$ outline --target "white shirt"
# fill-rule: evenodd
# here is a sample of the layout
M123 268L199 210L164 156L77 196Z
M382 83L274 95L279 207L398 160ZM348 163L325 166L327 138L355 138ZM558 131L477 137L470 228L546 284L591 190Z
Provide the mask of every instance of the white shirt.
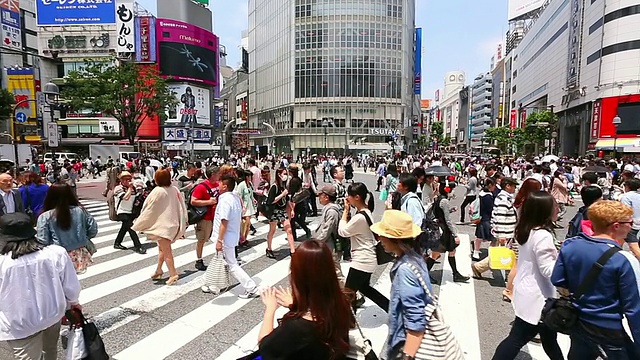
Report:
M0 323L0 341L23 339L47 328L60 321L66 310L71 304L77 304L81 288L75 269L67 252L64 248L57 245L49 245L41 250L12 260L10 253L0 257Z
M338 228L338 234L343 237L350 239L352 260L351 265L352 268L368 273L374 273L377 267L377 262L375 248L377 243L365 217L361 214L352 216L349 222L345 220L341 219ZM363 211L368 214L369 218L373 221L373 215L367 208Z
M135 199L135 194L132 193L129 200L125 200L124 197L126 193L127 189L125 189L122 185L118 185L114 190L114 192L116 211L117 214L131 214L133 210L133 207Z
M15 213L16 209L16 206L13 191L6 192L0 190L1 196L2 194L2 199L4 202L4 214L13 213Z
M531 230L527 243L519 246L518 269L514 284L514 295L513 304L516 316L530 324L535 325L539 323L542 309L544 306L546 298L556 297L556 291L550 279L557 257L557 251L554 245L553 236L549 231L542 229Z
M240 198L235 194L231 192L226 192L219 196L214 218L213 223L212 239L216 241L220 238L219 234L222 219L227 220L227 226L225 234L223 234L223 247L234 247L238 245L240 235L242 212L242 206Z

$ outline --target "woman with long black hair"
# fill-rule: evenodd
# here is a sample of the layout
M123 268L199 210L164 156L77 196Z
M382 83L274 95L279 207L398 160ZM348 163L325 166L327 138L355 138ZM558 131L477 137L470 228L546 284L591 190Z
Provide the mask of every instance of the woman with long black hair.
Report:
M360 291L363 295L371 300L384 310L388 312L389 300L370 285L371 277L377 266L377 261L375 249L377 241L369 227L372 223L374 204L373 194L367 188L365 184L357 182L350 185L347 190L347 196L345 200L345 207L338 228L338 235L350 239L351 251L351 266L346 279L345 287L355 292ZM349 221L350 209L355 208L356 212Z
M437 220L442 232L438 248L431 249L431 256L426 259L429 271L433 266L444 251L448 253L448 261L452 269L454 282L467 282L470 278L459 273L455 256L456 250L460 243L460 240L457 234L457 230L453 224L451 217L452 208L448 197L455 187L456 183L445 178L445 181L439 183L439 195L433 204L434 208L434 215Z
M540 191L530 193L521 210L521 215L515 229L515 239L520 246L519 251L518 270L514 283L514 295L512 303L514 308L516 317L508 337L497 347L493 360L507 360L514 359L523 347L539 333L544 351L551 360L565 359L557 342L557 333L548 328L540 321L541 313L547 298L555 297L556 291L550 279L557 257L557 252L554 242L554 228L553 223L557 216L557 209L553 196L546 192Z
M283 168L276 170L275 180L269 188L263 214L269 219L269 231L267 235L267 242L266 257L275 259L276 257L272 249L272 245L273 239L276 229L278 223L283 223L289 244L291 253L295 253L295 246L291 232L291 225L286 213L288 191L286 187L286 183L288 179L287 170Z
M299 168L294 165L290 165L288 169L288 175L289 179L288 186L289 202L288 213L291 224L291 232L294 241L297 241L296 224L305 231L306 237L308 240L311 236L311 231L306 224L307 206L306 199L297 203L294 202L294 195L303 189L303 182L299 175Z

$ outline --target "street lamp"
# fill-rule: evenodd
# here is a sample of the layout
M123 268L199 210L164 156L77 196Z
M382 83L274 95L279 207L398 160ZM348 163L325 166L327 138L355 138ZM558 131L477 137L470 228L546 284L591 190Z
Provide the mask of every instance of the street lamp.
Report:
M331 120L323 119L322 121L322 125L324 133L324 143L325 155L328 151L328 141L327 137L328 133L327 131L327 127L333 124L333 121Z
M55 155L55 149L58 145L57 123L55 122L54 113L55 109L58 107L59 101L59 89L57 85L53 83L46 83L43 87L43 92L45 96L45 103L49 106L50 112L50 116L51 120L47 127L54 126L56 130L55 139L48 139L52 136L47 129L43 129L43 133L47 133L48 143L51 150L52 160L53 173L54 183L57 178L56 172L57 172L58 163L57 159Z
M618 132L618 128L621 123L621 119L618 114L613 118L612 122L615 128L614 139L614 159L617 159L617 142Z

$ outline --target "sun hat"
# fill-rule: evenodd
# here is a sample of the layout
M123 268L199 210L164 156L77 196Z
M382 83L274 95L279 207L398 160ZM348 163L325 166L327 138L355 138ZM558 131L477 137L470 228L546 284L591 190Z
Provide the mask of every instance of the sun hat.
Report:
M412 217L408 214L398 210L386 210L383 214L381 221L370 226L371 231L377 235L392 239L403 239L416 238L422 232L421 228L413 223Z
M31 218L27 214L18 212L16 213L9 213L0 217L0 241L5 242L17 242L30 240L36 237L37 233L32 224Z
M124 177L128 177L133 178L132 174L130 172L126 171L122 171L119 176L120 179Z

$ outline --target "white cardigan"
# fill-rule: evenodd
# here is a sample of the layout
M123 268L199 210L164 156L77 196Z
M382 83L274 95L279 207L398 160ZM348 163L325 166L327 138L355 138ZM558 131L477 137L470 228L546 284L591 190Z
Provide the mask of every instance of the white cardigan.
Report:
M528 240L524 245L520 245L519 252L517 275L514 281L514 295L513 304L516 316L533 325L537 325L540 322L541 312L547 298L556 297L556 290L550 280L551 275L557 258L557 251L554 245L553 235L549 231L542 229L535 229L530 232Z

